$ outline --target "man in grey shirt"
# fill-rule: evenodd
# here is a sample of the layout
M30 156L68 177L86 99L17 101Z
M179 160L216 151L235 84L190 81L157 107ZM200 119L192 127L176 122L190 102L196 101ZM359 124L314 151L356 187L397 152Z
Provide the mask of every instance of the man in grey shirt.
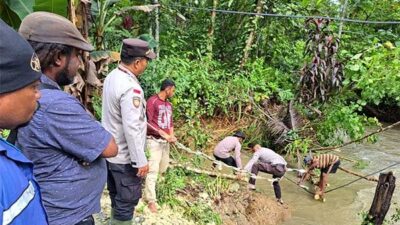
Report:
M273 185L276 198L279 203L283 204L283 201L281 199L281 191L279 183L279 178L283 177L286 171L286 167L287 163L284 158L270 149L262 147L258 144L249 143L249 148L255 153L251 159L246 165L243 169L253 174L257 175L259 171L271 174L273 175L273 178L277 178L277 180L273 181ZM249 180L249 188L255 190L255 183L256 181L254 177Z
M240 131L236 131L232 136L228 136L218 143L214 150L214 156L216 160L221 161L230 166L236 167L240 169L242 168L240 153L241 149L241 144L245 138L245 134L244 133ZM232 151L234 151L234 157L230 156ZM217 165L214 162L213 166Z

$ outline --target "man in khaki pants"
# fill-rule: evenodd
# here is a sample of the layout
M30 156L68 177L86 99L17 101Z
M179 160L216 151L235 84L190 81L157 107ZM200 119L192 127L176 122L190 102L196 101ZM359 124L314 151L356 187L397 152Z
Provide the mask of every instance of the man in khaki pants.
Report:
M170 148L169 143L173 143L177 140L174 134L172 115L172 104L167 100L174 95L175 85L172 80L167 79L162 82L161 88L159 93L152 96L147 100L147 105L146 109L148 121L147 138L147 149L150 153L149 162L149 172L146 178L145 185L145 198L148 203L148 207L152 213L157 213L156 200L156 194L155 190L158 174L162 174L167 170L169 162L169 150Z

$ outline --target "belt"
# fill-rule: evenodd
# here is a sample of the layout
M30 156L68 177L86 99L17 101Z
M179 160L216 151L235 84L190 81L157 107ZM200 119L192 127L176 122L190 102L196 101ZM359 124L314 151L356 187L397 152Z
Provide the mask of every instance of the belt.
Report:
M147 139L151 139L157 142L162 143L166 143L168 142L164 139L160 137L158 138L151 135L149 135L148 134Z

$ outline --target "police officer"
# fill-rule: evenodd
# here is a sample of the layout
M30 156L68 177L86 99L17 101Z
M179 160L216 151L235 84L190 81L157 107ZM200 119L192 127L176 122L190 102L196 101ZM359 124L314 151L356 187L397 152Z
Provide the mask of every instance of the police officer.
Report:
M112 205L111 224L131 224L135 207L141 197L141 186L143 177L148 173L148 163L145 154L145 144L147 128L147 124L144 94L137 77L145 71L148 61L156 57L155 53L150 49L147 42L139 39L124 39L121 52L121 64L109 74L105 79L103 88L102 123L107 130L112 133L116 140L119 151L117 156L112 158L107 159L108 171L108 175L107 186L109 190Z
M38 88L40 75L40 64L36 55L30 46L21 36L8 26L0 19L0 34L1 32L0 44L0 129L12 129L29 121L33 115L38 106L36 101L41 97ZM37 183L33 174L33 164L14 146L0 138L0 225L18 225L29 224L44 225L48 224L44 208L41 201L41 194Z
M84 106L73 96L63 91L62 86L71 84L81 63L80 58L83 51L90 51L94 48L85 40L73 24L64 17L49 12L35 12L25 17L21 24L19 31L29 42L38 55L43 73L41 77L41 91L42 97L39 101L41 105L28 125L18 129L17 144L23 152L35 165L34 172L43 194L43 200L51 225L94 225L92 214L100 212L100 199L106 182L107 174L106 162L103 158L115 156L117 152L117 146L111 134L104 129L86 110Z

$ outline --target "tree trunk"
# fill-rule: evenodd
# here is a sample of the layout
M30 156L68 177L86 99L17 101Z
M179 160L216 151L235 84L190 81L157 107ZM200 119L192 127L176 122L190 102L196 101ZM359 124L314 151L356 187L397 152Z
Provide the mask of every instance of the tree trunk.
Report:
M380 173L378 184L376 188L375 196L368 215L365 219L363 224L368 224L372 223L375 225L381 225L383 222L387 212L389 209L391 204L391 200L395 187L396 178L394 177L392 172L387 173Z
M213 57L213 51L214 37L215 27L216 15L216 11L218 4L218 0L213 0L213 10L211 13L211 23L208 32L207 37L208 35L207 49L208 55L211 60Z
M159 32L160 27L159 20L159 8L158 6L155 10L155 24L154 37L157 44L156 50L157 58L159 58L160 51ZM158 5L158 0L152 0L152 4L157 5Z
M246 42L246 45L243 51L244 51L242 60L240 64L240 69L242 69L246 63L249 57L250 51L253 45L254 39L255 39L256 31L259 19L260 19L260 16L256 15L252 21L253 26L252 27L250 31L249 35ZM257 3L256 9L256 13L261 13L265 3L264 0L258 0Z
M342 20L345 16L347 6L348 2L348 0L345 0L345 2L342 8L341 15L342 13L341 18ZM338 38L341 39L342 30L343 28L344 21L340 21L339 29Z

